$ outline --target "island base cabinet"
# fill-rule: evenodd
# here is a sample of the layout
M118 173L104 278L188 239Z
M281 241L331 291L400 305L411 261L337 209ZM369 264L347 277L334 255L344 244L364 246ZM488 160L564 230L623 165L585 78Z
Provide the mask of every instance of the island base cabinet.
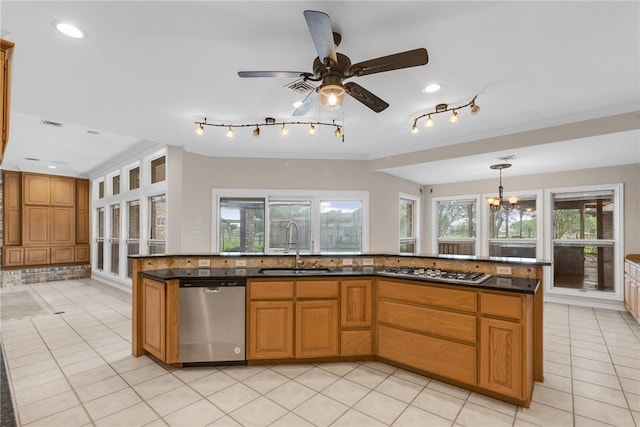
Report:
M373 335L371 329L364 330L345 330L341 331L341 356L369 356L373 354Z
M377 331L377 356L415 368L425 372L434 374L472 385L476 385L476 347L416 333L390 327L379 325Z
M338 341L339 337L338 332L339 319L338 300L319 300L317 301L297 301L295 306L296 308L296 358L310 358L338 356Z
M143 298L142 310L143 330L143 348L150 353L161 360L165 360L165 351L166 347L165 343L166 329L166 295L164 283L146 279L144 279L142 284Z
M481 318L481 348L480 387L519 399L523 398L522 373L522 325L518 323L488 318Z
M251 301L249 305L249 326L248 359L284 359L293 358L293 323L294 305L292 301Z

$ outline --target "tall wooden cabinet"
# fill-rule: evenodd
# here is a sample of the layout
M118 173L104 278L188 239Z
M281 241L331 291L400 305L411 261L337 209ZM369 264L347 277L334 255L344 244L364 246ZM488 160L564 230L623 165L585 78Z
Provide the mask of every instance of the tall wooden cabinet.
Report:
M626 310L630 312L636 320L640 321L640 254L630 254L625 257L624 272L624 301Z
M4 203L4 226L3 267L13 267L84 263L89 262L89 189L88 180L69 177L10 171L3 171Z
M8 141L9 135L10 103L10 91L11 69L11 59L14 47L14 43L0 38L0 126L1 131L0 144L0 166L2 163L6 146Z

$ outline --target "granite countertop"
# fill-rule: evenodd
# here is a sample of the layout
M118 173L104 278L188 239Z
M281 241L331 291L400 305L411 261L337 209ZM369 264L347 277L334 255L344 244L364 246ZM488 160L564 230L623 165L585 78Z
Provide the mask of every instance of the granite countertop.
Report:
M352 267L307 269L303 274L289 269L266 268L269 274L261 273L262 268L180 268L141 271L140 273L144 277L161 281L180 279L205 280L209 279L270 278L302 278L372 276L390 279L406 280L416 283L424 282L450 285L451 286L504 291L520 293L533 294L537 291L540 284L539 280L522 278L493 276L478 284L468 283L452 283L440 280L436 278L387 276L379 273L384 267L372 267Z

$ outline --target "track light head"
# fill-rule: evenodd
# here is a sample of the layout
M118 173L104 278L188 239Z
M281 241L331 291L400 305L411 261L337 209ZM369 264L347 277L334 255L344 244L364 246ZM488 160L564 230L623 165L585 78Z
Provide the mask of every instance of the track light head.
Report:
M234 136L234 132L231 126L230 127L229 125L228 130L226 133L226 137L229 138L233 138Z
M458 122L458 114L454 109L453 112L450 118L449 117L449 122L454 124Z
M254 129L252 133L254 137L259 137L260 135L260 130L258 126L256 124L256 128Z
M315 136L316 134L316 129L314 125L315 124L310 124L310 129L309 127L308 134L311 136Z

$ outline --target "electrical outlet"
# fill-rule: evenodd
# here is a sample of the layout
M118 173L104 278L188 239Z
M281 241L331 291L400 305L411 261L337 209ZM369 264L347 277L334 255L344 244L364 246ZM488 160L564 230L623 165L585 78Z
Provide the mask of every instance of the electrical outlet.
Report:
M246 265L246 260L236 260L236 264L235 262L236 267L245 267Z
M199 259L198 262L198 267L210 267L211 264L209 259Z
M499 275L510 275L512 274L512 270L511 267L501 266L499 266L498 265L496 274Z
M349 266L353 265L353 260L349 258L344 258L342 262L343 266Z
M364 258L363 261L363 265L366 266L373 266L374 264L374 259L372 258Z

